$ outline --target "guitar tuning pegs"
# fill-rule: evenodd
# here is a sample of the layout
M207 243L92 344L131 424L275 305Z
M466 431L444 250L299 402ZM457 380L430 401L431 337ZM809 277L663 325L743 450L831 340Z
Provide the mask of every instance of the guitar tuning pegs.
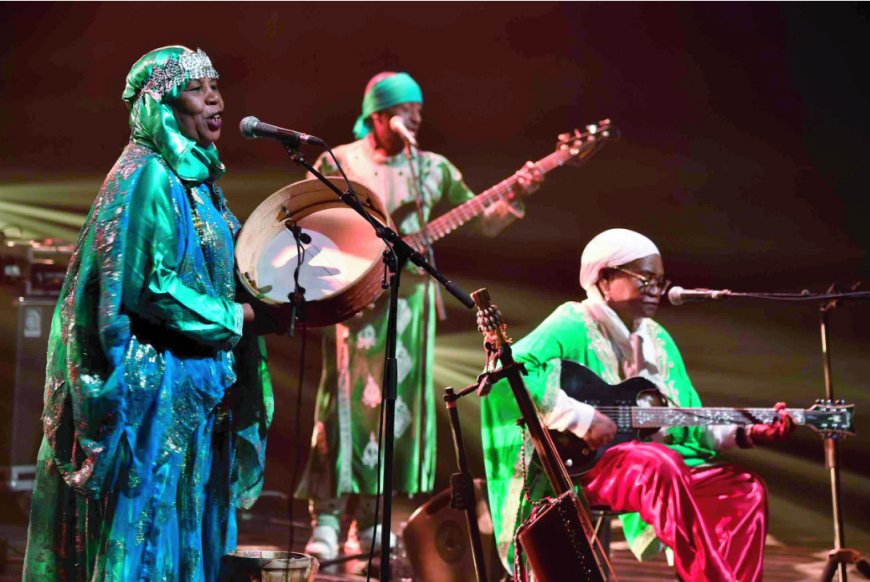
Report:
M841 399L837 401L838 405L845 405L845 400L843 399Z

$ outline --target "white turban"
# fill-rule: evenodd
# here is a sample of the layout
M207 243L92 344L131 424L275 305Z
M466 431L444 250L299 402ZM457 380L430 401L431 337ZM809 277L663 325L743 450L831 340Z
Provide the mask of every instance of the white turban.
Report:
M607 230L595 236L587 245L582 253L580 274L579 278L581 287L588 292L594 287L598 281L601 270L605 268L619 266L650 255L660 255L660 251L652 241L644 235L628 229L616 228Z

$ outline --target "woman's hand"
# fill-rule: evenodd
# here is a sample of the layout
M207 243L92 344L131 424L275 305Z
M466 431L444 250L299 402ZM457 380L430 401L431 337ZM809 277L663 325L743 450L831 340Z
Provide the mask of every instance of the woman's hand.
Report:
M250 303L242 303L244 318L244 331L255 335L278 334L283 334L288 332L292 323L293 312L292 305L288 303L276 305L271 305L256 300Z
M786 404L782 402L778 402L774 407L780 417L771 425L759 424L751 425L746 428L746 436L749 442L752 446L764 445L787 440L795 427L795 423L793 419L786 410Z

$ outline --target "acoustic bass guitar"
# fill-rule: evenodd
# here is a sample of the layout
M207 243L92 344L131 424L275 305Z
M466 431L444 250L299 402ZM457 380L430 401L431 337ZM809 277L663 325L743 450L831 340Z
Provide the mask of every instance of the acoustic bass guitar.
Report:
M502 200L509 200L512 196L519 179L517 173L509 177L449 211L427 223L425 232L421 231L403 236L403 240L421 253L425 248L427 237L430 244L438 241L479 215L492 205ZM534 163L537 169L544 175L569 163L576 165L583 163L603 146L606 140L618 134L608 118L596 124L587 125L584 131L559 134L555 151ZM400 206L391 213L394 224L400 226L407 217L416 211L416 206L413 202Z

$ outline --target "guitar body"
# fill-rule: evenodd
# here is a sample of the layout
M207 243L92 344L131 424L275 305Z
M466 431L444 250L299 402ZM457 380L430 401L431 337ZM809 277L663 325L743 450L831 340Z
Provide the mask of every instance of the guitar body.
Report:
M608 448L628 441L648 438L659 429L636 429L632 428L631 407L667 406L667 401L654 384L647 379L638 377L631 378L617 385L610 385L583 365L567 360L561 360L561 387L568 396L591 405L608 415L617 426L617 434L611 442L598 449L593 450L581 439L571 433L551 430L550 435L572 478L579 476L588 471ZM618 413L610 414L604 409L620 407Z

